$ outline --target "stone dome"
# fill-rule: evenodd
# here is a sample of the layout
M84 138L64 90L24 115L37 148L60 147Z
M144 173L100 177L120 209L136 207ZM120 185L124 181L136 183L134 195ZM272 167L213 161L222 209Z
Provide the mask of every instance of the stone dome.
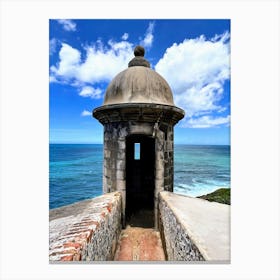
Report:
M149 62L143 58L144 52L140 46L136 47L134 52L135 56L129 63L129 68L121 72L111 81L106 91L103 105L130 103L150 103L174 106L173 97L170 87L164 78L156 72L150 68Z

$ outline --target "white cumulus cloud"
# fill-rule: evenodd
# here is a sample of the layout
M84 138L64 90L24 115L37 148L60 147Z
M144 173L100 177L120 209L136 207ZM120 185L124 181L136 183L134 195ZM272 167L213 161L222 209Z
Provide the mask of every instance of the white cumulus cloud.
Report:
M152 46L153 41L154 37L153 33L154 29L154 22L150 22L145 34L145 36L143 40L141 40L140 44L144 46L142 47L146 47L148 48Z
M124 33L121 38L123 39L121 40L127 40L129 36L129 34L128 33Z
M87 110L83 110L83 113L82 111L81 116L90 116L93 114L91 112Z
M94 88L90 86L84 86L79 93L80 96L85 97L89 97L93 99L97 99L101 98L102 90L99 88Z
M57 78L70 79L74 78L77 76L77 72L81 61L81 52L76 49L65 43L62 43L62 46L60 51L59 54L60 61L59 62L58 67L53 66L52 65L50 69L52 74L53 75Z
M94 98L101 98L103 92L100 87L100 83L108 83L120 72L126 69L130 60L133 58L133 53L134 45L128 41L129 33L123 33L122 40L118 41L111 40L104 42L100 39L90 44L82 46L82 49L75 48L66 43L61 43L61 47L59 51L59 60L50 67L50 82L55 83L67 84L76 88L80 96ZM153 30L153 23L150 23L146 33L146 38L152 38L148 36ZM57 20L62 24L69 27L73 22L66 20ZM151 44L151 39L146 39L147 44ZM52 42L54 45L55 41Z
M57 22L62 25L64 30L69 31L76 31L76 25L72 20L66 19L58 19Z
M56 51L57 46L58 44L58 40L56 38L52 38L49 42L49 51L50 55L54 54Z
M49 78L49 82L52 83L57 83L58 82L54 76L50 76Z
M92 46L88 46L85 48L86 54L84 61L81 60L81 52L67 44L63 43L59 53L60 60L56 66L50 66L51 74L55 76L58 81L71 81L77 84L86 83L92 84L102 82L108 82L119 72L127 68L128 63L132 58L133 51L132 44L126 41L117 42L109 41L108 43L110 48L103 47L102 43L98 42Z
M182 126L188 127L197 128L202 128L217 127L221 125L229 125L230 121L230 117L229 115L225 117L222 117L204 116L194 119L196 118L192 118L188 120L189 121Z
M155 70L163 76L169 83L173 91L175 104L185 110L186 116L184 125L189 126L196 126L192 117L204 116L210 113L218 113L226 110L220 102L224 95L223 85L225 81L229 79L230 71L230 64L229 33L225 32L224 34L218 35L208 40L203 36L193 39L186 39L179 44L175 43L167 49L164 55L155 66ZM205 121L205 127L211 123L206 116L199 121ZM203 127L202 122L199 126ZM214 125L213 119L211 124Z

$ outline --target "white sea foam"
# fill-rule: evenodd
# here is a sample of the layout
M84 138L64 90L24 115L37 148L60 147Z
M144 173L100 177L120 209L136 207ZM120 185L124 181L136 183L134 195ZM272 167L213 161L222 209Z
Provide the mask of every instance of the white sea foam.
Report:
M174 187L174 192L180 194L187 195L193 197L195 197L203 195L214 192L216 190L221 188L221 187L225 188L229 188L229 186L223 185L206 185L201 183L197 183L192 186L185 184L179 184L179 185Z

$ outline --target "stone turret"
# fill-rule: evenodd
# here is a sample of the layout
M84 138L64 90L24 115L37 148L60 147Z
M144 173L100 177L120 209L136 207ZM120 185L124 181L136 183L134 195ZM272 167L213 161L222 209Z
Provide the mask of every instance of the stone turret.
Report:
M93 116L104 125L104 152L103 189L104 193L118 191L122 193L123 206L122 213L124 218L123 225L128 224L136 225L144 221L154 228L158 226L158 193L164 190L173 191L173 126L184 117L184 111L174 105L172 92L166 80L156 72L150 68L150 64L144 57L145 51L143 47L137 46L134 51L135 56L129 63L127 69L119 73L111 82L106 91L103 105L93 110Z

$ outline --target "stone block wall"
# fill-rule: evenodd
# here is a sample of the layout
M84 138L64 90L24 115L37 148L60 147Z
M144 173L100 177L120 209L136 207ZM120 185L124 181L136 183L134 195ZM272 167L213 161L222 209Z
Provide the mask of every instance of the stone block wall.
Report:
M128 130L129 128L127 124L121 122L117 123L116 122L112 123L107 123L104 127L104 155L103 178L103 192L106 193L117 191L121 193L123 203L122 204L122 211L124 216L125 211L126 179L126 137L128 134Z
M174 143L173 126L169 125L165 134L165 140L164 159L164 190L168 191L173 192L173 174L174 164L173 160L174 156Z
M174 213L168 204L165 200L161 193L159 195L159 228L166 253L168 261L203 261L204 259L202 255L196 246L187 233L186 229L183 225L180 220Z
M66 206L51 210L50 211L49 238L49 259L51 262L56 261L109 261L113 259L121 230L121 194L118 192L113 192L88 200L83 201Z
M125 219L126 189L126 137L133 135L142 135L155 138L155 182L154 203L155 207L154 211L155 217L155 227L158 228L158 193L164 190L173 192L173 186L174 144L174 125L167 116L160 123L160 113L157 117L158 123L154 121L120 121L104 122L104 155L103 178L103 192L106 193L115 191L119 191L121 193L123 202L122 209L123 218ZM113 115L115 119L120 113L116 111Z
M125 137L127 134L127 128L120 123L109 123L104 126L104 156L103 189L104 193L115 191L122 186L125 179Z

